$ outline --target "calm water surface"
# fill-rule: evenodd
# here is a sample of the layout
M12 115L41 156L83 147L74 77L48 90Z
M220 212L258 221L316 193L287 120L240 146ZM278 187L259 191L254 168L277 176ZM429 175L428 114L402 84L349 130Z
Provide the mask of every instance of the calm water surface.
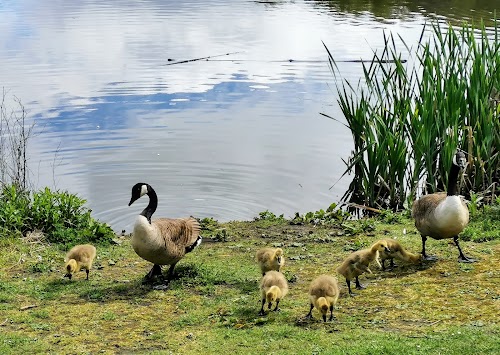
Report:
M7 103L15 96L21 99L36 123L37 134L30 143L30 163L34 184L70 190L86 199L95 216L118 230L131 228L136 214L147 204L147 198L127 208L132 184L148 181L160 195L157 216L184 216L213 217L220 220L249 219L266 209L287 215L324 208L341 197L349 181L345 178L330 188L340 177L351 148L350 133L344 126L321 116L320 111L343 120L337 106L334 82L328 66L323 41L338 60L369 59L372 51L382 45L382 31L398 32L409 43L417 43L424 23L430 19L459 23L463 19L491 18L500 1L248 1L244 0L168 1L52 1L14 0L0 2L0 83L7 91ZM359 63L340 62L343 76L355 82L361 73ZM169 65L175 62L208 56L212 59Z

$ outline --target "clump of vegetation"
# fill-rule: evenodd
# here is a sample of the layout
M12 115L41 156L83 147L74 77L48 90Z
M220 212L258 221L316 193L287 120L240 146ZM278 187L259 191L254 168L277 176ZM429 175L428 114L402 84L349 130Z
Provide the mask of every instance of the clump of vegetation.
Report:
M24 191L15 185L1 187L0 193L0 220L1 224L0 231L1 235L18 234L24 235L31 231L41 231L49 242L61 244L65 246L77 244L82 242L109 243L114 236L114 232L107 224L94 220L91 216L91 211L84 206L85 200L65 191L52 191L48 188L35 192Z
M199 220L201 228L201 233L204 238L208 238L213 241L220 242L226 242L230 240L230 236L228 234L226 229L221 227L218 221L211 217L207 217Z
M348 168L344 174L354 172L354 177L344 196L344 200L380 209L402 210L419 193L440 191L446 185L454 151L459 148L468 153L469 163L460 193L469 198L471 190L483 192L486 203L492 203L491 196L497 195L500 188L500 48L498 27L486 28L483 23L478 28L467 24L458 29L450 26L445 30L437 23L432 26L431 37L427 38L427 27L423 30L421 38L414 52L407 44L403 43L411 60L403 60L394 35L384 36L385 46L381 53L375 52L371 62L362 64L364 77L355 85L346 80L337 80L338 101L352 135L354 143L354 152L345 162ZM331 52L327 48L331 69L336 78L341 74ZM339 119L323 114L333 119Z
M347 212L342 210L336 203L332 203L326 210L321 209L317 211L313 212L308 212L302 215L296 213L294 217L290 222L290 224L295 225L309 224L320 225L338 224L344 221L350 217L350 214Z
M260 212L259 211L259 216L254 218L254 220L259 221L279 222L281 222L285 221L284 215L282 214L278 216L271 212L267 210L266 211Z
M33 125L27 125L27 113L19 99L15 99L17 106L9 111L5 102L6 93L4 91L0 109L0 237L12 235L24 235L28 232L37 231L44 235L48 242L57 243L63 246L72 245L83 242L106 243L110 242L115 233L107 224L96 221L91 216L91 211L83 205L87 201L65 191L52 191L48 188L38 191L34 191L30 184L27 154L27 147L33 131Z

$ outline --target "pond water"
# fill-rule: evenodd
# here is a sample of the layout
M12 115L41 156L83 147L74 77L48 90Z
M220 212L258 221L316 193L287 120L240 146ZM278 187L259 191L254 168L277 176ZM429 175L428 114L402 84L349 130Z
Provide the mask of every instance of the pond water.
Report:
M35 187L48 186L71 191L86 199L95 217L110 224L115 230L130 229L137 214L147 203L146 197L128 208L131 187L137 182L149 182L159 194L159 206L155 216L182 216L213 217L222 221L254 218L260 211L269 210L286 216L327 207L340 199L350 180L340 179L345 167L342 160L347 158L351 149L350 133L342 124L320 116L322 112L343 120L336 104L335 84L328 65L324 42L335 57L345 78L355 82L361 73L361 65L350 60L370 59L372 51L382 45L384 31L398 33L409 43L416 43L426 21L491 20L500 1L251 1L244 0L132 1L103 2L95 0L63 1L8 0L0 2L0 84L6 91L6 103L18 97L29 111L29 118L35 120L37 133L29 143L29 162ZM210 59L179 63L175 62L206 57Z

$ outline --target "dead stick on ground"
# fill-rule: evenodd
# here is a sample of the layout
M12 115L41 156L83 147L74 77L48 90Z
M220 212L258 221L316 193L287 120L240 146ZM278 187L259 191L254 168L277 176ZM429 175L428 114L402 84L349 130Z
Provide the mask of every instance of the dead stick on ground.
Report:
M37 305L26 305L28 306L24 306L19 309L22 311L26 310L37 307Z
M179 61L176 61L171 63L163 64L163 66L185 63L190 62L202 60L206 60L212 58L230 55L232 54L236 54L243 53L240 51L238 52L233 52L217 55L210 56L198 58L191 59Z

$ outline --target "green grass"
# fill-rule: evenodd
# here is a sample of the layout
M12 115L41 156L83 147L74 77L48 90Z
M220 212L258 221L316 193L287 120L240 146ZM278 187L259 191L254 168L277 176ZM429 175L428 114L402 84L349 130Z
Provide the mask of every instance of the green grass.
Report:
M323 272L335 275L334 269L351 251L368 245L382 237L398 238L410 251L420 251L420 238L411 221L403 215L387 213L380 218L367 221L347 221L326 225L306 223L293 225L281 218L263 218L250 222L210 223L202 233L210 237L212 230L224 229L228 238L226 242L215 241L207 237L202 245L178 264L175 279L165 291L141 283L151 265L135 255L127 237L121 245L98 247L98 257L87 282L83 271L70 281L62 278L64 253L54 246L28 244L16 238L1 240L0 271L0 353L115 353L119 352L212 354L230 351L235 354L253 353L342 354L492 353L500 351L497 340L499 336L498 294L500 243L499 239L478 243L467 241L460 243L467 254L479 259L478 263L467 265L457 263L457 249L447 241L428 240L428 252L439 256L439 261L421 266L399 264L395 271L383 272L373 267L374 274L362 275L359 279L368 286L355 297L348 297L344 280L337 275L342 292L332 322L322 323L317 310L313 311L314 321L304 320L308 310L307 288L312 279ZM289 281L290 292L281 303L281 312L258 316L260 305L258 286L261 274L253 258L258 247L281 245L287 258L284 273ZM347 232L343 226L348 224L356 233ZM31 267L38 262L41 272ZM26 305L35 307L22 310Z

